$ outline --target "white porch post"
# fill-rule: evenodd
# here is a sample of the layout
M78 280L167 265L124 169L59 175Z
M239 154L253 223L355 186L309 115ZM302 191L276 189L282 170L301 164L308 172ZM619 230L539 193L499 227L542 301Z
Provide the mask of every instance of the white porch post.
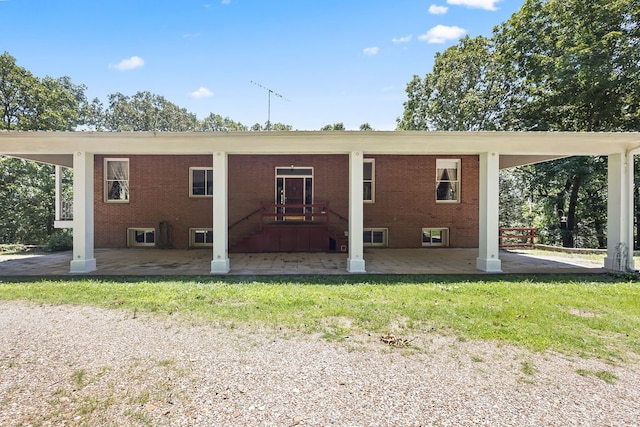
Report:
M363 255L363 225L364 221L363 196L363 152L351 152L349 155L349 236L349 256L347 262L347 271L351 273L365 273L365 261Z
M608 156L608 196L607 219L607 255L604 261L604 268L613 271L625 271L634 269L633 250L633 154L617 153Z
M70 273L88 273L96 270L96 261L94 255L94 158L93 153L77 152L73 156L73 166L74 170L73 181L73 258L70 264Z
M228 255L228 154L225 152L215 152L213 156L213 258L211 262L211 274L227 274L230 270L230 263Z
M479 190L479 254L476 263L478 269L487 272L502 272L499 256L499 228L498 224L499 220L499 154L494 152L480 154L479 159L480 163Z
M62 167L56 164L55 169L55 221L61 221L61 212L62 190L62 175L63 177Z

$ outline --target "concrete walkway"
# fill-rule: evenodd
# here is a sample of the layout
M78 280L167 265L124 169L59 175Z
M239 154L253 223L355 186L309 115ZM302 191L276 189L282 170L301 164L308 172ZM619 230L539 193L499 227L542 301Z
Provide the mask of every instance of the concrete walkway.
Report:
M211 249L173 250L147 249L97 249L95 253L98 269L89 275L133 275L140 276L163 275L210 275ZM476 269L477 249L447 249L370 249L365 252L366 269L369 274L486 274ZM254 254L230 254L231 275L346 274L347 255L343 253L254 253ZM602 261L571 257L565 254L550 252L546 253L521 251L517 252L500 251L503 273L520 274L563 273L604 273ZM0 278L14 276L38 276L69 275L69 267L72 256L71 251L52 254L24 255L0 255Z

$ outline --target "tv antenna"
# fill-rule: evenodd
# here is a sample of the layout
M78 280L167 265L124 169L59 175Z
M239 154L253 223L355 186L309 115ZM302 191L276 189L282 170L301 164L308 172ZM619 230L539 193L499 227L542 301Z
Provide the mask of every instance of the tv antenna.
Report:
M251 83L252 83L267 91L268 93L268 115L267 126L267 130L270 130L271 128L270 114L271 94L275 94L274 95L283 99L287 101L291 101L280 94L276 92L271 89L264 86L252 80L251 79Z

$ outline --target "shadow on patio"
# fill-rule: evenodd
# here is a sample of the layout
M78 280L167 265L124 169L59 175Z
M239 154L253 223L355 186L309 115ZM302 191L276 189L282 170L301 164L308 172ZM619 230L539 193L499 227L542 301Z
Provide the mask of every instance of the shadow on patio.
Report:
M209 275L212 252L208 249L176 250L144 249L95 249L98 270L89 275L125 275L140 276L163 275ZM370 249L365 252L366 269L369 274L486 274L476 269L477 249L448 249ZM245 254L230 254L231 275L346 274L347 255L343 253L249 253ZM570 273L604 273L602 259L571 257L561 253L520 251L516 252L500 251L503 273L518 274ZM11 276L35 276L68 275L72 252L50 254L24 255L0 255L0 278Z

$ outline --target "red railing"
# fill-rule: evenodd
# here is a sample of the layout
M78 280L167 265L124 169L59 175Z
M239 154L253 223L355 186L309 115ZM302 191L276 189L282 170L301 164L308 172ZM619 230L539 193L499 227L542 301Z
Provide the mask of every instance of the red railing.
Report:
M290 221L315 221L318 219L324 222L328 225L329 221L329 215L330 211L328 202L321 203L301 204L294 204L290 203L282 204L260 202L260 214L261 218L260 222L261 230L265 222Z
M509 228L499 228L499 247L534 247L535 243L536 233L535 235L536 228L526 227L511 227Z

